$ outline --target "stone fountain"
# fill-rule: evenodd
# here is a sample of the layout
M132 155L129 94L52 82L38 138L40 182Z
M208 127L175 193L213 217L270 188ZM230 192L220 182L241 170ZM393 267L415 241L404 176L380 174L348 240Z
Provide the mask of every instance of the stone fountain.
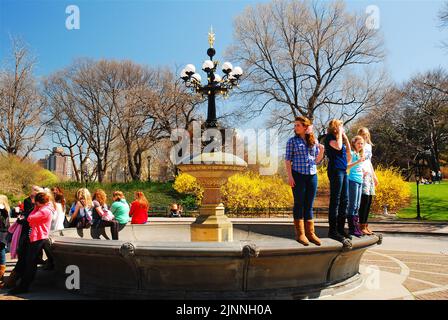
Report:
M213 153L203 153L193 158L190 164L182 164L177 167L182 171L195 177L204 190L202 204L199 210L200 214L196 220L191 226L191 241L233 241L233 229L232 224L225 214L225 208L221 201L221 194L220 189L230 176L243 170L247 167L246 162L240 158L231 154L219 152Z
M207 152L191 157L190 161L178 165L180 170L195 177L205 190L199 217L192 223L181 218L157 223L153 221L145 225L128 225L119 233L120 240L93 239L86 231L82 237L74 227L50 234L51 248L55 263L55 285L65 288L68 267L76 266L79 271L80 285L78 292L102 298L171 299L284 299L314 298L354 289L362 285L359 269L360 260L366 249L381 242L381 238L376 235L353 239L353 248L349 250L336 241L324 237L328 232L326 227L318 226L315 231L322 240L322 246L311 245L307 247L298 244L294 239L292 222L252 221L231 221L226 217L221 199L220 189L230 176L245 169L247 165L243 160L233 155L219 151ZM210 60L204 62L203 69L208 75L208 84L200 86L200 78L190 64L182 72L182 79L197 92L208 96L208 116L205 128L219 128L216 119L215 94L226 94L238 81L241 71L227 63L223 63L223 72L227 75L221 79L214 74L217 63ZM213 46L214 36L211 32L209 36L210 47L207 52L211 60L215 52ZM105 232L111 237L108 227Z

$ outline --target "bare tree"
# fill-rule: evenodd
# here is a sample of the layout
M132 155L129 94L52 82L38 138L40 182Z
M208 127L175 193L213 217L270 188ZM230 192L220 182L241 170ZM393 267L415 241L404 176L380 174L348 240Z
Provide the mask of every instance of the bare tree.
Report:
M44 119L44 108L45 104L39 92L33 72L36 61L31 55L26 44L21 40L13 37L11 41L12 49L11 61L5 63L6 68L0 71L0 148L9 154L21 156L23 159L28 157L32 151L38 151L40 141L45 132Z
M141 180L144 154L160 140L169 138L171 131L177 127L187 128L195 118L198 98L187 93L185 89L169 70L145 67L129 61L112 61L106 60L94 61L83 59L77 61L70 67L53 75L45 82L46 92L52 111L52 129L53 137L68 150L71 157L76 157L75 148L79 149L78 156L83 155L82 143L87 144L95 157L98 180L102 182L109 164L120 162L127 164L127 171L133 180ZM115 159L121 155L125 155L125 159ZM58 133L54 132L59 128L62 129Z
M188 94L168 69L143 67L127 60L116 63L117 73L121 79L120 86L117 90L117 98L112 103L112 113L110 119L121 140L118 144L123 147L126 152L127 171L133 180L142 180L143 155L160 141L169 137L173 129L179 127L187 128L196 115L196 105L194 101L198 99Z
M168 139L173 129L178 128L182 128L188 130L192 122L196 120L199 120L198 109L205 100L206 99L198 95L191 94L180 79L176 78L175 74L166 69L162 69L158 74L158 77L154 83L152 95L146 98L152 99L152 112L159 122Z
M111 120L115 101L119 99L118 95L121 82L119 75L116 69L116 62L101 60L97 62L87 59L79 59L63 72L57 73L49 78L52 87L61 92L64 97L65 101L71 101L71 104L65 106L64 111L76 130L77 134L81 136L89 147L95 156L96 174L98 181L102 182L105 176L109 161L111 146L117 135Z
M422 149L430 150L433 161L432 166L438 171L440 167L440 160L441 152L447 151L448 137L448 75L443 69L438 69L415 77L409 81L403 90L403 96L402 105L404 110L402 114L402 122L408 136L412 136L414 144Z
M440 10L438 14L438 18L440 22L439 26L442 28L447 28L448 26L448 2L444 2L444 4L442 8ZM448 49L448 44L446 41L442 41L442 46L446 49Z
M143 160L143 153L152 147L158 140L162 134L162 129L152 111L153 96L152 91L152 87L157 76L157 71L133 63L129 61L124 61L117 64L122 80L122 85L120 88L120 99L114 101L111 120L121 139L120 146L124 147L128 171L133 180L141 180Z
M234 43L227 51L227 55L240 62L246 71L241 87L242 99L247 102L246 109L249 115L255 116L267 109L272 111L271 125L282 128L292 122L295 116L303 115L312 119L319 118L324 122L330 111L346 122L350 122L360 113L379 103L383 97L382 84L384 84L383 74L374 75L368 67L381 62L384 54L381 36L377 30L366 27L366 19L364 15L347 12L342 2L327 2L323 3L303 1L278 0L249 7L235 20Z
M400 87L394 87L390 88L383 103L375 108L365 116L357 120L354 126L355 131L359 126L366 126L370 128L375 146L374 151L374 159L383 164L396 166L406 169L410 168L409 164L418 152L428 150L431 154L431 166L436 172L439 168L440 160L448 155L448 75L443 69L437 69L414 77Z
M66 152L65 156L69 156L73 169L75 175L76 181L84 181L85 176L82 168L85 167L85 162L90 153L90 148L82 135L78 133L74 124L68 116L67 111L75 108L75 102L70 95L66 95L66 89L64 89L64 83L59 82L65 75L62 70L44 81L44 93L47 99L48 103L49 120L48 125L48 132L51 137L53 143L64 148Z
M446 27L448 26L448 2L444 2L444 4L440 11L439 12L438 16L441 24L441 26Z

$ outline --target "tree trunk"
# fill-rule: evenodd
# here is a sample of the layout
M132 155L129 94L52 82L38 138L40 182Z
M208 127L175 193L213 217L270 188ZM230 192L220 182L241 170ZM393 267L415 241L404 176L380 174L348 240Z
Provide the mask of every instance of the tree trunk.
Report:
M142 152L141 150L137 150L134 154L133 160L135 168L135 177L132 178L137 181L141 181L141 176L142 158Z
M78 167L77 167L74 153L72 148L70 148L70 157L72 164L74 174L75 172L75 177L77 182L80 182L80 175L78 171Z
M97 172L98 182L101 183L103 182L103 174L102 161L101 157L97 157Z
M137 178L136 180L136 175L134 167L133 159L132 155L131 148L130 144L126 143L126 152L128 168L129 173L133 181L139 180Z

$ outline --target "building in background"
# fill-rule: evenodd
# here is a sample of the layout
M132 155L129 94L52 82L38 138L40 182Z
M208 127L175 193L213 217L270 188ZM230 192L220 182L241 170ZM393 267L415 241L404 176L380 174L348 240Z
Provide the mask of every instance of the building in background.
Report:
M50 170L58 176L70 179L73 177L73 171L72 164L69 157L63 155L63 148L58 147L54 147L52 153L44 158L39 160L38 164L45 169Z

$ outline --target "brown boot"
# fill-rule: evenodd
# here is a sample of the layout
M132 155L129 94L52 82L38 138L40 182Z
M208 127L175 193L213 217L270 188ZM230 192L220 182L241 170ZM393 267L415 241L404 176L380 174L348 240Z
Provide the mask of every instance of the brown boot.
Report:
M315 233L314 222L313 220L308 220L306 221L305 222L305 234L309 241L319 246L321 245L321 240L317 237Z
M295 219L294 221L295 229L296 241L297 241L305 246L309 246L309 242L305 234L304 220L302 219Z
M359 226L360 226L361 231L363 235L370 235L366 227L368 225L364 224L360 224Z
M373 235L375 233L368 228L368 224L366 224L366 229L369 235Z

